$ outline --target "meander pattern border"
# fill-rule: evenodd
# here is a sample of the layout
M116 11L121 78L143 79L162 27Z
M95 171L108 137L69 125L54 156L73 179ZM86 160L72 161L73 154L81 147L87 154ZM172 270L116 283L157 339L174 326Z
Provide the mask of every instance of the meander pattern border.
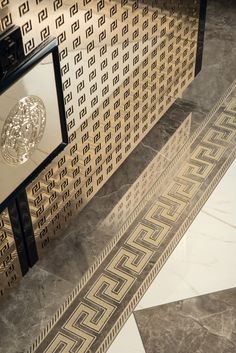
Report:
M119 251L118 250L107 266L108 256L120 240L124 241L127 236L126 230L144 206L149 202L158 187L178 161L178 157L173 161L136 210L129 218L120 231L106 248L95 263L89 270L61 308L57 312L48 325L27 352L33 353L48 334L52 335L53 331L49 332L62 316L75 305L75 310L72 316L63 320L64 331L57 334L58 342L51 340L46 351L44 341L39 352L54 352L52 345L62 344L60 352L68 352L69 347L80 344L80 352L86 352L96 340L96 347L92 350L100 353L106 350L141 298L199 211L236 156L236 151L234 142L236 130L236 110L232 103L232 95L236 93L236 81L234 81L225 94L208 116L205 121L193 135L184 148L195 147L187 164L192 167L185 171L181 170L182 174L176 176L166 192L158 198L159 204L156 211L145 220L145 226L153 229L153 221L160 231L160 224L166 216L172 227L175 221L174 217L181 216L186 209L185 204L188 204L188 216L182 222L173 236L169 237L167 228L163 226L162 244L158 235L153 238L148 232L148 228L141 234L142 242L145 237L152 243L157 241L160 248L170 238L168 243L145 278L126 304L124 309L116 316L109 332L103 333L105 324L114 313L115 302L119 306L123 297L118 298L118 294L115 290L118 279L112 283L111 277L109 284L111 286L109 294L113 296L113 306L107 302L107 293L103 292L99 301L95 289L96 283L87 291L86 285L96 272L102 276L109 269L109 273L116 273L124 283L133 283L133 273L124 279L124 267L121 272L117 267L111 265ZM100 315L100 324L96 325L94 320L95 310L93 306L89 307L83 302L84 298L92 303L93 300L97 301L97 308L102 309L103 313L98 309L95 315ZM130 267L129 272L137 269L141 262L135 259L134 252L130 259ZM84 304L84 317L78 325L79 316L76 310ZM198 200L193 206L192 201L199 191L201 191L207 180L209 182L201 196L198 195ZM143 248L137 250L147 256L147 264L149 261L147 248L142 244ZM77 307L75 299L83 293L80 303ZM66 332L72 332L72 338L61 334ZM212 171L217 168L217 172L212 177ZM100 335L100 342L98 346L99 339L95 339L96 335ZM227 99L226 107L221 108ZM104 320L105 311L109 312ZM139 278L142 273L139 267ZM223 111L227 112L224 119ZM127 234L132 237L132 231ZM77 324L73 325L73 319ZM181 186L180 180L184 181ZM91 334L92 330L96 333ZM126 260L128 255L126 251ZM78 338L76 343L76 334ZM60 328L55 330L61 331Z

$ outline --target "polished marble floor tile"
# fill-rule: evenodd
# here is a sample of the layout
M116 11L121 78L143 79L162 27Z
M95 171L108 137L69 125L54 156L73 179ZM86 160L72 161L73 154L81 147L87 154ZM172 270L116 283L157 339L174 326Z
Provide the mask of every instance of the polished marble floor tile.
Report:
M106 353L145 353L145 351L135 319L133 315L132 314L121 330L119 334L113 342L111 346Z
M227 172L227 174L219 184L214 192L210 197L207 203L203 208L203 212L210 216L222 221L231 226L234 227L236 234L236 162L234 162Z
M38 268L33 268L28 275L27 280L23 279L17 288L1 301L0 306L0 353L21 353L25 352L24 347L28 346L45 326L46 326L50 318L62 305L71 292L73 287L69 282L46 271Z
M236 288L227 290L163 305L135 312L135 317L142 339L146 353L206 353L234 353L236 350Z
M140 317L144 316L150 319L151 323L146 325L149 334L147 338L147 333L144 328L140 330L141 334L144 330L146 334L142 336L144 345L146 349L146 353L153 352L148 349L147 341L157 336L155 329L149 328L149 325L160 326L159 321L159 317L151 319L149 313L158 309L161 305L218 291L225 289L236 287L236 272L232 269L236 269L236 230L233 226L229 226L224 220L225 215L219 220L208 215L201 211L192 224L148 290L137 306L134 312L138 323ZM216 197L220 200L232 198L232 194L235 190L233 186L231 178L236 173L236 160L231 166L203 208L208 208ZM125 342L124 336L129 337L131 333L131 326L125 326L121 331L114 342L114 349L122 349ZM228 210L229 214L235 210L236 201L233 201L228 204ZM158 347L159 341L157 341L155 353L158 352ZM113 344L108 352L113 352ZM132 331L138 329L132 326ZM143 345L139 343L140 350ZM150 308L150 312L144 309ZM124 349L125 353L130 351ZM236 291L234 295L236 299ZM182 349L178 351L182 353ZM175 349L171 351L174 353Z
M236 229L225 222L223 216L221 221L201 211L192 224L161 271L148 290L136 308L138 310L190 297L234 287L236 287L236 272L232 269L236 268ZM217 194L219 200L231 196L230 188L219 193L218 187L213 193L203 209L207 209ZM226 185L233 170L236 171L236 161L226 174L219 185ZM228 209L229 213L234 211L236 203L231 203Z
M234 77L236 77L236 66L232 65L230 57L235 57L236 53L236 43L235 39L236 27L235 17L236 11L236 4L234 0L227 2L227 7L225 0L208 0L207 14L205 38L205 43L203 55L203 66L201 72L183 95L184 98L189 99L197 103L202 109L211 110L213 106L220 97L222 93L229 85Z

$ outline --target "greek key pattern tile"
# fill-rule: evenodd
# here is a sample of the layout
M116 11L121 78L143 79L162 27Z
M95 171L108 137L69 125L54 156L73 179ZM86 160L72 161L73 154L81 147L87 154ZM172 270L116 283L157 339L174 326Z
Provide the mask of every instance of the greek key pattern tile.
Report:
M42 342L43 335L36 341L30 352L58 353L73 352L105 352L108 347L169 256L205 202L236 156L236 81L224 98L206 119L204 123L186 144L184 148L187 152L187 159L179 164L170 178L163 181L164 189L159 195L152 192L152 196L143 207L127 230L114 242L111 250L107 251L107 255L84 285L77 289L68 301L61 315L54 319L51 329Z
M52 35L58 39L68 133L69 133L69 146L27 187L27 194L34 233L40 257L55 236L60 236L64 226L73 215L78 214L109 178L191 82L194 78L198 30L199 0L160 1L150 4L137 1L119 0L108 1L102 0L55 0L51 1L43 0L28 1L16 0L1 0L0 5L0 32L13 24L20 25L22 33L25 53L30 53L41 42Z

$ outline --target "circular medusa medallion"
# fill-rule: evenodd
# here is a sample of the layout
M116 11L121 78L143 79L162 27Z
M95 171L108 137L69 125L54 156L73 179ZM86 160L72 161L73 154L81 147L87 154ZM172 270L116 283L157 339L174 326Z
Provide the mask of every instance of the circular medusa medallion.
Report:
M1 133L0 147L2 156L7 163L11 165L17 165L25 163L30 157L37 147L43 136L46 123L46 110L42 100L36 96L28 96L19 100L9 113L4 123Z

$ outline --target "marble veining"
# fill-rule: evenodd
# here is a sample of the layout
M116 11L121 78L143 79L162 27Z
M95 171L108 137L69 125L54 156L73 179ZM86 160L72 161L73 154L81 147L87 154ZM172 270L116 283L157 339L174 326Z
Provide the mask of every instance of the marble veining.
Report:
M0 353L21 353L25 352L25 348L45 326L49 320L49 319L63 303L69 295L73 288L72 284L63 279L35 266L29 273L26 280L23 278L16 291L10 292L9 295L3 298L0 303ZM10 335L15 338L10 338Z
M204 206L202 211L206 214L218 220L222 221L236 229L236 190L235 186L236 174L236 169L235 164L232 165L227 174L227 179L223 179L221 183L217 187L213 195L209 199L206 205Z
M234 353L236 350L236 288L222 291L163 305L135 312L135 317L145 349L146 353L216 353Z
M168 260L156 279L153 282L137 306L137 310L145 309L153 306L160 305L183 299L229 288L236 287L236 274L232 269L236 267L236 248L235 229L231 226L223 222L212 217L201 211L187 231L185 235L176 248L172 255ZM220 183L227 181L229 170ZM236 162L230 167L236 169ZM230 198L230 193L224 193ZM209 199L205 205L208 206ZM214 197L215 190L212 195Z
M235 135L236 119L236 112L232 108L229 116L227 108L235 102L234 93L236 86L236 80L227 92L227 97L232 97L227 106L222 109L221 100L213 112L206 118L206 122L197 133L192 136L178 152L176 156L170 164L172 168L168 169L168 173L163 172L164 179L158 178L141 202L142 207L137 207L131 221L128 217L128 224L119 232L115 236L112 242L107 244L106 250L96 261L95 271L90 270L86 278L86 282L75 289L69 305L65 307L57 322L40 343L34 351L38 353L50 351L50 347L56 348L64 339L64 332L66 328L66 338L73 349L78 349L82 338L85 351L98 352L104 352L117 332L130 314L151 283L153 278L158 274L165 261L170 255L221 178L235 158L236 149L233 142ZM152 174L150 169L145 175L144 182L150 183ZM185 137L189 135L189 124L185 124L185 129L180 130ZM123 207L133 199L124 194ZM74 337L74 327L76 327L76 341ZM191 113L185 122L190 122ZM119 216L119 209L113 216ZM146 186L141 182L141 186L143 190ZM84 319L90 313L90 319ZM138 193L143 194L140 188ZM96 314L96 322L93 320ZM178 135L180 140L182 135ZM159 191L158 186L162 186ZM138 196L134 195L134 200Z

